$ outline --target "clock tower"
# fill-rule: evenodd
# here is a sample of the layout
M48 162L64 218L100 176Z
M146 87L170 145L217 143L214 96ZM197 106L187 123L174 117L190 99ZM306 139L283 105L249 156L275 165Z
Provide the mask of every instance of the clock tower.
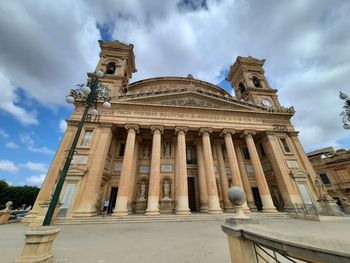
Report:
M235 63L231 66L226 80L230 82L237 98L240 99L264 106L265 107L280 108L280 106L277 95L277 90L271 88L268 82L265 77L263 67L265 60L261 60L251 57L242 57L238 56Z

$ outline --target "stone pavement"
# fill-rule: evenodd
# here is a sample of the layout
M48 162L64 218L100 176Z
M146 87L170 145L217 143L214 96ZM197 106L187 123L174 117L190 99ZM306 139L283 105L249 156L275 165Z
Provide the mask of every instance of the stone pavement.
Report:
M111 262L126 263L132 262L153 263L175 262L179 263L192 262L218 262L230 262L230 259L226 235L221 230L221 225L223 220L218 221L194 222L146 223L128 224L130 223L118 224L70 225L60 225L61 230L55 242L53 251L56 261L62 263L66 262L107 263ZM0 262L3 263L11 262L20 255L24 242L24 234L26 227L17 223L0 226Z

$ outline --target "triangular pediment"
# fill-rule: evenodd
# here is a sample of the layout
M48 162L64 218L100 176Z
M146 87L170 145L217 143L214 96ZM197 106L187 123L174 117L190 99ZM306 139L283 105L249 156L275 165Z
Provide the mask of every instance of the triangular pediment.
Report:
M182 91L178 91L174 93L168 92L167 91L165 95L163 92L153 93L133 94L133 96L126 96L119 99L129 103L142 104L146 104L165 105L181 107L188 107L218 109L227 109L247 111L265 111L265 109L259 106L249 103L241 101L231 97L227 97L194 90L184 90Z

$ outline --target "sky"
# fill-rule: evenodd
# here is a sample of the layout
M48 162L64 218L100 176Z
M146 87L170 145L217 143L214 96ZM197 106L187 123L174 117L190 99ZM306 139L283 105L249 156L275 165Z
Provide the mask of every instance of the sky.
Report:
M195 77L218 85L231 92L230 84L224 80L229 68L238 56L251 56L266 60L264 67L266 76L271 86L277 89L281 104L286 107L295 106L296 113L292 120L296 130L300 131L300 139L306 152L325 147L350 148L350 132L343 129L340 114L344 103L339 98L339 91L350 94L350 0L297 0L293 1L251 0L148 0L62 1L26 0L3 1L0 7L0 177L12 185L41 185L66 128L65 119L69 119L74 107L65 103L65 97L76 84L86 82L86 73L94 71L99 57L98 40L116 40L134 44L137 72L133 74L131 81L160 76L186 76L190 73Z

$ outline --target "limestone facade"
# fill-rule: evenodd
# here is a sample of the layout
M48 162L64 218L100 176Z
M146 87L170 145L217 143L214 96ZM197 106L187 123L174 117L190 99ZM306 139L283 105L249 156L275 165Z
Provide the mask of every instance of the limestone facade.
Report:
M278 101L277 90L270 87L265 77L263 68L264 60L238 57L230 69L227 79L231 83L235 93L235 97L217 86L194 78L190 74L186 77L160 77L129 83L132 73L136 71L132 45L126 45L118 41L100 42L100 60L96 68L107 73L99 80L112 91L112 107L105 110L99 102L98 109L100 114L97 118L88 116L80 141L61 194L60 217L88 217L98 215L101 211L105 200L109 200L108 212L115 216L126 216L132 213L142 213L146 216L156 216L163 213L188 214L199 212L215 214L233 210L227 198L227 191L230 186L241 186L247 195L245 210L269 212L287 211L297 203L314 203L317 199L317 190L314 184L316 175L298 139L298 135L290 121L294 113L293 107L285 108ZM53 190L84 109L83 101L77 101L71 118L67 121L68 126L30 216L34 218L40 214L39 205L50 199Z
M330 196L337 200L341 203L342 205L343 201L350 202L350 150L346 150L342 149L336 150L332 147L329 147L308 153L308 157L316 172L318 177L319 182L319 186L325 187L325 188Z

